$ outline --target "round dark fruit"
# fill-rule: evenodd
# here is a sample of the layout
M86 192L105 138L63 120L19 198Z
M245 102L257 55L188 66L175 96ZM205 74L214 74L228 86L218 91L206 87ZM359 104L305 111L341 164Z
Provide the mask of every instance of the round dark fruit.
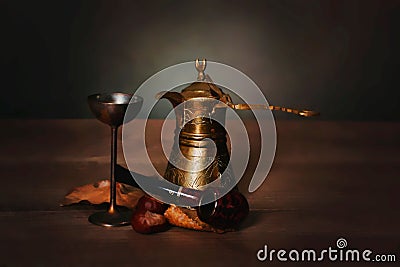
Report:
M197 213L200 219L205 222L218 229L236 229L240 224L247 216L249 212L249 205L246 198L237 190L233 190L228 193L222 197L213 202L209 203L205 205L202 205L197 208Z

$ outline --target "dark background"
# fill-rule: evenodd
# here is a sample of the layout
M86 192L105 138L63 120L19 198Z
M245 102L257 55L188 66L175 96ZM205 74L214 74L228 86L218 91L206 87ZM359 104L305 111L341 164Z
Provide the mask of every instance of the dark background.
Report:
M245 73L258 84L271 104L301 108L305 107L319 110L322 114L321 119L338 120L399 120L398 101L399 79L397 73L399 69L399 1L289 1L285 0L265 1L150 1L0 1L1 39L1 84L0 113L2 118L73 118L92 117L86 105L86 96L92 93L118 91L132 92L143 82L156 72L170 65L193 60L198 57L231 65Z

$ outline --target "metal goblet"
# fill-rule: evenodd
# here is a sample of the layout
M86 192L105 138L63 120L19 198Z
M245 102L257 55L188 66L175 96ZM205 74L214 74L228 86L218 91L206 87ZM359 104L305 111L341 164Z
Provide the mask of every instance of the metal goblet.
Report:
M117 141L118 127L124 123L133 120L139 112L143 103L143 98L124 93L106 93L104 94L95 94L88 96L88 104L90 109L97 119L111 127L111 166L110 189L110 204L107 211L94 213L88 219L91 223L102 226L111 227L130 225L131 213L128 209L124 211L116 205L116 184L115 173L117 154ZM126 112L129 105L129 113Z

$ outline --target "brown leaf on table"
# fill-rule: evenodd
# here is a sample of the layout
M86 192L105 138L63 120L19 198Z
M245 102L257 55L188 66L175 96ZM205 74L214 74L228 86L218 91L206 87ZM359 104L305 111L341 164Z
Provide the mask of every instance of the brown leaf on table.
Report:
M81 186L74 188L71 192L66 195L60 205L65 206L82 202L83 201L87 201L92 204L96 204L109 203L110 185L109 180L102 180L93 184L89 184ZM124 206L132 209L136 206L137 202L144 194L142 190L132 186L117 182L116 191L116 195L117 205Z

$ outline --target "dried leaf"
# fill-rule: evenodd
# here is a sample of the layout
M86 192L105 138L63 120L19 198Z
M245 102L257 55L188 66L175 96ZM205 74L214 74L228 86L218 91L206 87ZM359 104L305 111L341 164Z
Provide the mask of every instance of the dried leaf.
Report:
M109 180L102 180L93 184L89 184L81 186L74 188L71 192L66 195L61 203L61 206L65 206L82 202L82 201L86 201L92 204L96 204L109 203L110 185ZM132 186L121 183L117 183L116 188L116 195L117 205L124 206L133 209L136 205L140 197L144 195L144 193L142 190Z

